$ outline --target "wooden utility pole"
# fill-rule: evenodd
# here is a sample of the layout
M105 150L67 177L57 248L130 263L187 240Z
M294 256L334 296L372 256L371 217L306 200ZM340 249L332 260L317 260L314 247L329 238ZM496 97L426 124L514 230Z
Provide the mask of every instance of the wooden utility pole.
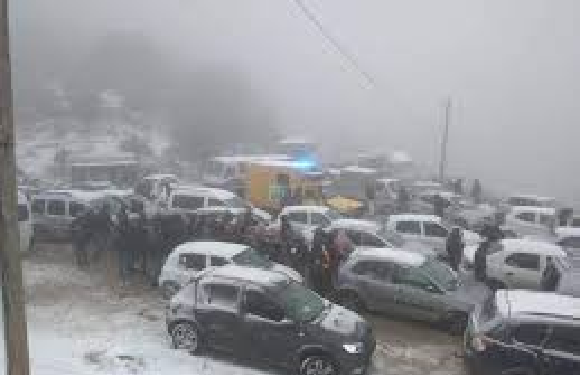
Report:
M6 354L6 375L29 375L28 345L24 295L22 281L21 257L19 243L17 191L12 106L11 74L9 44L8 5L8 0L0 0L0 138L0 262L2 301L3 323Z
M448 141L449 127L451 119L451 108L452 104L451 102L451 98L448 98L446 102L445 109L445 121L443 135L441 141L440 161L439 170L439 179L441 183L445 182L447 165L447 151Z

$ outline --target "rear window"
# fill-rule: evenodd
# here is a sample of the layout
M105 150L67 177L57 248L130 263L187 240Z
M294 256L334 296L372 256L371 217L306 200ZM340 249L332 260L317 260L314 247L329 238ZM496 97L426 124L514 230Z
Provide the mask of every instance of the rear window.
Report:
M401 221L396 223L396 228L395 228L398 233L420 235L421 233L421 229L420 222L416 221Z
M47 211L48 215L59 216L65 216L66 214L66 202L63 200L49 200L48 203L47 207Z
M515 217L523 221L532 223L535 222L535 216L533 213L528 212L524 212L517 214Z

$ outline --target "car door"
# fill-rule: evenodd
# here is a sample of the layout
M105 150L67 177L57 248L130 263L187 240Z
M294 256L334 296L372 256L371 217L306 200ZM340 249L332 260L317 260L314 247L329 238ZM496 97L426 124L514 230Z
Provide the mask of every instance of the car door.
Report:
M285 315L284 310L262 291L256 288L248 288L244 290L242 309L243 329L243 341L248 344L246 348L247 355L256 359L269 362L276 364L288 364L292 360L302 341L302 337L299 333L297 324L288 320Z
M207 267L207 258L205 254L189 253L179 254L176 276L177 280L175 280L178 284L183 285L187 284L192 278L196 276Z
M232 353L238 353L243 350L244 346L242 341L241 332L242 323L241 318L240 307L241 289L239 285L224 281L211 279L200 284L200 288L198 292L198 299L196 311L196 318L200 326L203 331L204 339L207 345L214 348Z
M352 272L355 276L358 290L368 308L374 311L388 312L392 312L395 306L398 290L398 286L393 283L393 274L395 265L389 262L373 260L362 260L352 267Z
M424 240L423 238L423 243L429 246L435 248L439 252L444 252L448 235L448 231L445 227L438 223L426 221L422 222L423 232Z
M580 327L560 325L556 325L551 327L549 334L544 346L542 362L544 369L544 374L580 374Z
M402 220L395 223L394 229L396 233L400 235L406 242L422 242L422 233L421 222L417 220Z
M393 280L394 284L398 286L396 300L396 310L400 315L409 316L415 319L426 321L435 321L439 319L441 308L441 301L444 296L443 292L417 267L402 265L397 265L394 273Z
M544 257L537 254L518 252L506 254L501 270L500 279L508 288L517 289L525 289L536 290L540 289L545 261Z

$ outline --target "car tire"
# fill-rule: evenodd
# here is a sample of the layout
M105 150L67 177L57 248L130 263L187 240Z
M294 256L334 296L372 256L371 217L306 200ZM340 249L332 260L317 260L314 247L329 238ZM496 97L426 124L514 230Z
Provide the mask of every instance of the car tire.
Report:
M349 310L359 313L364 312L366 309L364 303L358 295L358 294L352 291L345 291L337 293L337 303Z
M166 281L162 283L161 288L162 298L165 300L171 300L172 298L181 288L177 283L170 281Z
M185 350L192 354L195 354L200 352L202 348L202 341L198 326L192 323L183 321L175 323L171 328L170 333L172 344L172 348L180 350Z
M466 313L460 312L451 312L447 317L445 323L448 332L453 336L458 336L462 335L465 331L468 321L468 317Z
M305 356L301 362L299 372L300 375L338 375L338 369L336 365L329 356L325 355L317 354Z

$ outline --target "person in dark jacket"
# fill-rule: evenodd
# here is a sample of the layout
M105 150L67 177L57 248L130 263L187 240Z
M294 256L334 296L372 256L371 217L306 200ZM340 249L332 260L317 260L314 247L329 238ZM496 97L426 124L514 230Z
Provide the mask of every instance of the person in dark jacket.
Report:
M315 231L311 250L309 254L308 265L308 271L307 271L309 286L315 291L322 295L324 293L323 280L325 269L323 268L327 242L327 233L319 226Z
M463 253L463 250L465 246L462 237L461 230L457 227L453 227L447 239L446 246L449 264L454 271L458 271L461 261Z
M132 244L131 242L132 238L131 227L128 214L125 209L121 209L118 215L118 223L116 227L116 234L115 249L117 252L118 258L119 274L122 282L126 282L132 267Z
M92 210L87 210L80 213L73 221L71 225L72 236L74 245L76 262L78 267L80 268L89 266L89 260L87 247L92 239L92 227L94 224L94 214Z

